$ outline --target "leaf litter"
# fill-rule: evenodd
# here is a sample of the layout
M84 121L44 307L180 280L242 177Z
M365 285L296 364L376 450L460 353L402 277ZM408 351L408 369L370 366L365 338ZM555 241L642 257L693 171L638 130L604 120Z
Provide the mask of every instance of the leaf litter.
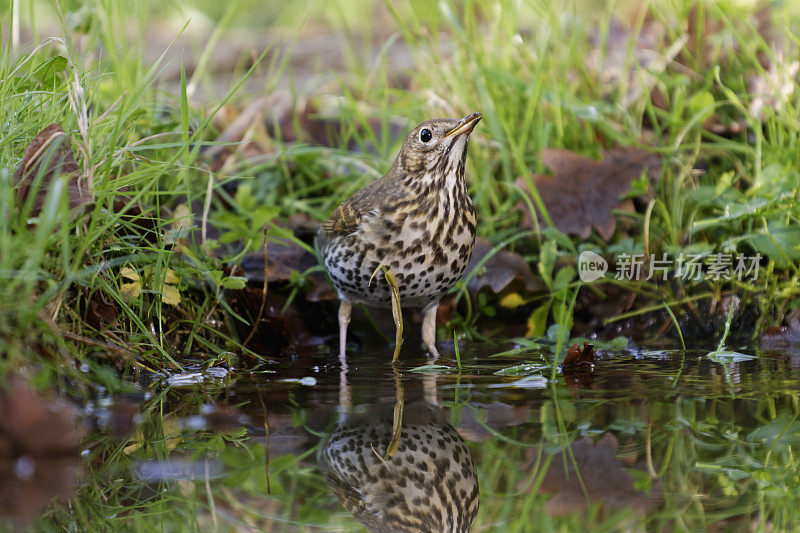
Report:
M10 380L0 392L0 514L14 517L22 528L56 499L65 499L76 490L80 468L78 452L84 433L82 427L77 421L77 411L70 403L36 391L22 378L17 377Z
M565 451L555 453L540 485L540 491L552 494L546 505L548 515L561 516L584 509L593 504L598 504L603 512L628 507L636 513L641 514L659 504L661 497L660 484L654 483L652 489L646 493L636 489L634 477L631 472L635 470L645 470L640 460L632 468L617 457L619 441L613 433L608 432L596 441L587 436L572 442L570 455ZM534 449L527 452L531 459L526 468L531 469L536 462L538 451ZM530 490L530 486L521 486L521 490Z
M54 123L41 130L27 146L20 164L14 173L13 180L18 185L17 196L22 205L29 201L32 205L32 215L37 216L44 205L45 199L53 181L60 178L65 180L70 208L76 208L92 203L93 199L87 183L81 179L81 173L71 146L70 138L59 124Z
M612 211L616 209L634 210L631 202L622 198L630 191L632 182L645 173L651 182L657 180L660 172L661 162L659 155L637 148L618 148L604 152L604 160L598 161L561 148L549 148L542 151L542 162L553 172L553 176L535 175L530 177L557 229L564 233L577 235L586 240L594 228L605 241L610 241L616 229L616 219ZM523 227L534 228L532 215L522 202L518 205L524 212ZM524 178L518 178L516 184L525 191L529 191L528 181ZM536 213L541 225L543 218L540 213Z

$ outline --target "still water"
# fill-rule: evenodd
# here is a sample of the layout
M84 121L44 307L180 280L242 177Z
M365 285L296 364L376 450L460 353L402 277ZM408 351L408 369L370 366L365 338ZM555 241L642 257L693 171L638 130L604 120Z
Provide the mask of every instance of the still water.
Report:
M423 356L405 348L399 365L391 367L391 349L351 355L346 373L331 356L314 355L263 366L249 373L197 370L152 381L139 391L113 398L98 397L86 406L86 423L92 427L83 445L82 472L71 495L51 505L30 523L38 529L93 529L237 531L388 531L495 531L701 531L794 530L800 527L800 461L800 355L742 350L737 356L718 357L702 351L599 351L594 366L570 372L554 371L536 350L507 351L514 346L466 345L459 350L461 369L452 354L427 367Z

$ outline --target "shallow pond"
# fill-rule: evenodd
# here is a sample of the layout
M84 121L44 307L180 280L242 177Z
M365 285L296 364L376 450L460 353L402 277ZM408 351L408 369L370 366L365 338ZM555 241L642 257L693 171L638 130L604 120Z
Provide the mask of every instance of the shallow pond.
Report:
M466 344L459 349L461 370L452 355L444 355L434 368L407 346L394 370L389 349L351 355L346 373L331 356L313 355L270 365L246 374L229 373L221 368L175 375L145 384L140 391L109 399L101 393L85 406L86 423L92 427L83 444L82 470L72 494L31 520L38 529L91 529L266 531L364 530L355 517L377 531L396 531L415 526L428 531L466 524L474 516L473 531L624 530L792 530L800 521L800 472L798 468L800 356L752 351L720 358L701 351L598 351L595 366L556 374L537 351L504 346Z

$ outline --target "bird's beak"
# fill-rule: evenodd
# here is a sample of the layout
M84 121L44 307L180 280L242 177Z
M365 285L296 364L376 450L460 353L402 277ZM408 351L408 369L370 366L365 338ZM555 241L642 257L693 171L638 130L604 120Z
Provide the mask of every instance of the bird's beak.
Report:
M469 134L482 117L482 113L473 113L461 119L457 125L451 130L445 134L443 138L453 136L457 136L464 133Z

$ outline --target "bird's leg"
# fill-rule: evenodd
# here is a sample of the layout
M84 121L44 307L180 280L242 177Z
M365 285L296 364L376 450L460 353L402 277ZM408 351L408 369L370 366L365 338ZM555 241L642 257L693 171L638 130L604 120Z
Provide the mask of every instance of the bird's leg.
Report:
M340 372L339 406L338 407L338 417L337 421L340 425L344 423L348 414L352 411L352 398L351 389L348 382L348 369L346 363L342 357L343 363Z
M423 314L422 335L423 341L426 345L428 350L432 357L432 362L439 358L439 354L435 346L436 336L436 321L439 302L437 301L429 304L423 309Z
M436 374L430 373L426 373L421 376L423 391L423 397L425 402L435 406L439 406L438 397Z
M346 350L346 343L347 329L350 321L352 304L349 300L342 300L340 306L338 315L340 331L340 354L339 354L342 370L346 372L347 368L345 348Z

